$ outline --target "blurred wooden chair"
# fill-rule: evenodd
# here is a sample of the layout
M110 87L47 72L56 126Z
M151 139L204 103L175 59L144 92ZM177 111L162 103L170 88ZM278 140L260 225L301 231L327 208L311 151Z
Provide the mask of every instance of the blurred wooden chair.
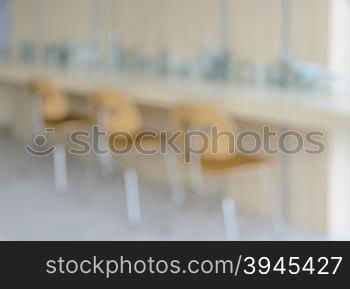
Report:
M135 225L141 222L141 211L140 196L138 180L138 173L135 164L130 160L135 159L134 150L128 150L128 152L119 154L114 158L111 152L111 148L120 152L127 148L134 148L134 144L136 140L136 135L142 130L141 114L138 108L124 97L121 93L111 90L103 90L95 92L91 95L91 105L94 109L96 117L96 122L100 129L106 132L107 137L103 146L107 148L108 152L99 156L101 167L105 173L113 173L115 168L121 169L124 177L124 187L126 196L128 220L131 225Z
M45 79L36 79L31 81L29 85L32 93L35 96L33 106L33 115L36 120L34 126L35 133L44 133L49 131L60 138L55 140L55 148L53 152L55 188L56 192L61 193L65 193L68 188L68 180L66 156L66 149L64 143L61 138L66 136L76 130L89 128L93 122L92 116L85 116L74 114L71 108L68 96L61 91L53 82Z
M208 180L214 178L220 182L220 193L225 226L226 239L231 240L235 240L239 239L239 233L237 219L235 202L232 194L228 190L228 182L232 176L243 176L253 174L260 176L262 188L268 199L269 204L272 210L273 224L276 225L279 217L278 213L278 209L274 203L274 195L272 185L272 177L271 173L274 165L273 161L255 156L242 154L238 152L232 152L232 145L229 138L223 135L217 138L215 145L210 135L212 127L216 127L219 132L232 132L235 138L238 134L238 128L231 118L221 111L209 106L190 104L180 104L171 111L171 121L174 131L180 131L186 133L193 131L201 132L208 135L206 147L207 149L195 155L191 155L191 161L189 165L189 173L192 189L200 195L204 195L207 190L205 185ZM175 184L174 191L183 191L184 187L179 187L180 182L178 174L173 173L180 170L178 158L168 157L168 166L170 169L169 176L172 184ZM186 143L183 135L178 141L184 152L189 149ZM192 145L199 147L196 138L192 138Z

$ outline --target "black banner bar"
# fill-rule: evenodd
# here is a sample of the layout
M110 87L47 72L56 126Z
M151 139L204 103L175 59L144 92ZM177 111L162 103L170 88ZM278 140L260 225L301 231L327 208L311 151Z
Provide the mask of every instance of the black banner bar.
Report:
M168 285L173 282L196 282L201 281L207 284L241 284L259 281L263 283L283 284L287 282L305 284L342 284L350 275L350 242L0 242L0 281L10 284L20 283L53 285L76 284L82 285L103 284L108 287L118 284L131 284L135 282L145 286L150 280L157 284Z

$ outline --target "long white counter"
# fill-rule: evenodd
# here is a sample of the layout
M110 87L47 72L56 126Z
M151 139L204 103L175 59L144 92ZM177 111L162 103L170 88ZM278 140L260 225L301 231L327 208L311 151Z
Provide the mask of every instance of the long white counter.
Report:
M46 77L51 79L63 89L76 93L83 94L88 93L97 88L113 88L122 90L137 103L158 107L169 108L176 102L185 101L207 101L223 107L237 117L266 121L280 124L323 128L347 126L350 120L350 97L328 93L286 90L267 88L255 88L230 84L207 84L198 82L148 78L138 76L111 74L105 72L93 73L81 72L68 72L20 66L0 65L0 82L15 85L25 85L32 79L36 77Z

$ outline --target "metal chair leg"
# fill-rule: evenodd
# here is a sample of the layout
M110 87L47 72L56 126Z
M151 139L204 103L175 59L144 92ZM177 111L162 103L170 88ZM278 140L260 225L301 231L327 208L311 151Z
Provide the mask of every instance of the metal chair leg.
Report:
M193 156L192 158L192 162L190 168L190 174L192 190L199 195L203 196L207 193L208 193L206 188L204 184L204 180L202 167L201 160L201 156Z
M223 197L222 202L222 207L224 220L225 230L226 240L229 241L235 241L239 240L239 233L237 216L235 203L233 199L229 197Z
M100 141L101 144L104 149L107 149L107 153L100 155L97 156L99 161L102 174L105 177L113 175L114 171L113 160L108 144L108 140L107 135L105 138L101 138ZM97 113L97 123L99 128L106 132L107 130L106 124L108 123L108 112L104 110L99 110Z
M102 175L106 177L106 176L110 176L113 175L114 172L113 159L110 151L108 150L107 139L103 138L101 138L102 147L107 148L107 152L105 154L97 155L101 170Z
M185 192L183 183L181 179L180 172L177 161L176 156L173 154L169 153L165 155L165 157L167 172L171 188L172 196L172 201L177 205L181 205L184 201L186 197L186 192Z
M101 170L102 175L105 176L109 176L113 175L114 168L113 167L113 162L110 154L108 151L108 153L101 155L98 156L100 164Z
M126 198L127 211L129 224L132 225L136 225L140 223L141 221L141 211L140 198L138 180L138 176L136 170L132 168L128 168L130 169L125 170L124 175L125 188Z
M62 145L57 145L55 149L53 154L54 168L54 173L55 189L56 193L63 194L67 192L68 186L67 166L66 157L66 151L64 146Z
M32 119L32 123L33 135L35 136L40 134L44 132L44 127L43 120L41 115L42 115L39 108L40 106L39 96L35 95L31 95L31 99L32 113L31 115Z

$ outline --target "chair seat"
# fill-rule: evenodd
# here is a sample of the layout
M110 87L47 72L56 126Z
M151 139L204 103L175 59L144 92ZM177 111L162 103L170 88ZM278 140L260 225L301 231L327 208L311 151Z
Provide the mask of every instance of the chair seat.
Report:
M137 141L139 146L141 143L143 148L147 150L154 149L159 149L160 143L160 137L158 136L151 136L147 135L143 137L141 138L143 139L136 139L137 134L129 137L120 136L113 138L115 139L110 139L110 145L113 144L113 147L117 150L123 150L131 146L135 146Z
M216 173L221 174L227 172L240 170L244 171L245 170L249 170L257 168L263 165L270 165L274 162L270 159L267 159L260 157L241 154L236 154L231 157L224 159L210 159L202 158L201 161L202 168L204 173Z
M50 120L45 120L45 128L51 128L56 129L54 130L61 133L70 132L71 132L75 130L82 129L89 127L94 123L93 119L87 117L70 115L63 119L57 120L58 121Z

